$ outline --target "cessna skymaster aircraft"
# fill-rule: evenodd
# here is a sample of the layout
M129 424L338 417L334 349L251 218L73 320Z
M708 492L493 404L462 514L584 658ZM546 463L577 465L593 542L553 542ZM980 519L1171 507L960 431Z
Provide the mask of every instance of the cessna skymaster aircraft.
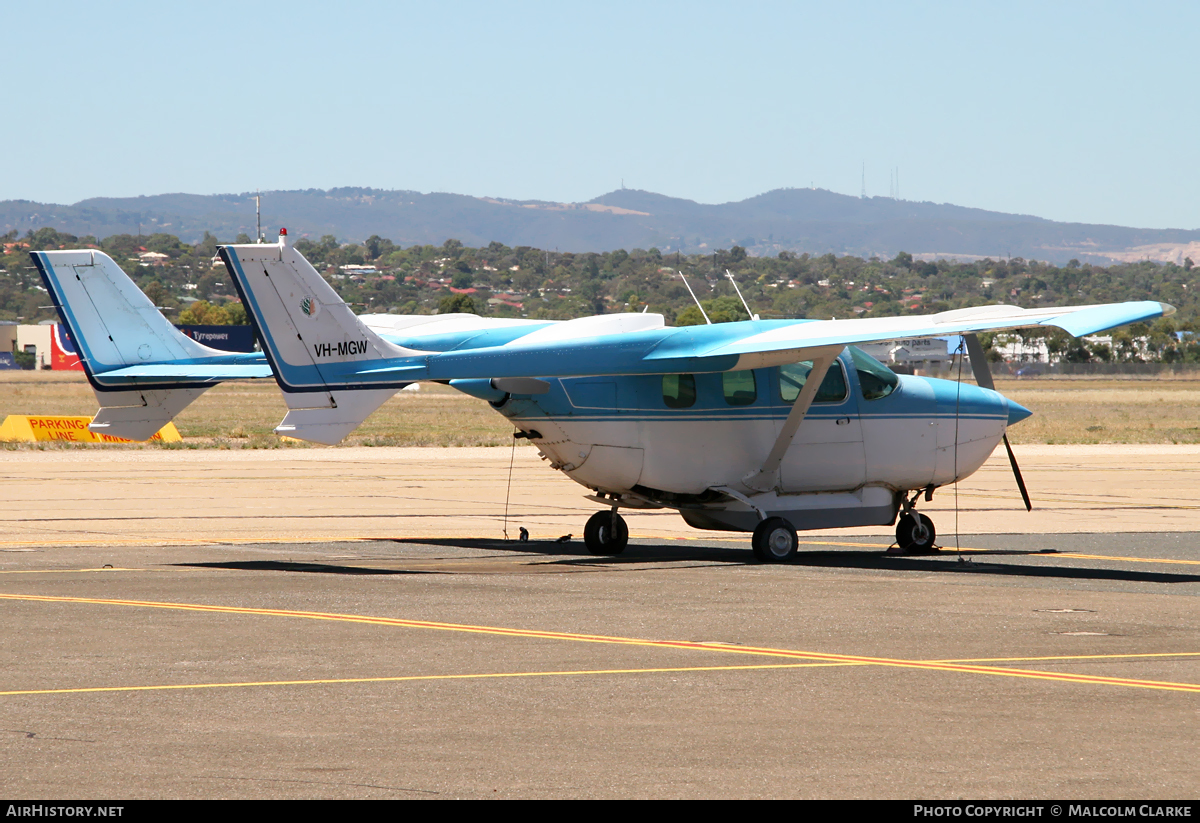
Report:
M92 428L144 440L216 381L276 376L289 410L276 433L323 444L336 444L405 384L435 380L487 401L557 468L593 492L588 498L606 507L587 522L584 543L593 554L618 554L627 546L628 530L617 509L672 508L696 528L751 532L754 555L766 562L787 561L798 551L796 530L897 524L897 544L906 551L934 550L932 521L916 511L918 500L977 471L1005 436L1006 428L1032 413L993 390L977 332L1053 326L1079 336L1174 313L1170 305L1149 301L1067 308L1024 309L1000 304L923 316L844 320L759 320L678 328L666 327L662 315L624 313L557 322L489 319L466 315L419 317L388 315L356 316L280 231L280 243L223 246L220 253L234 280L266 355L233 355L204 347L179 333L106 255L92 250L31 253L77 348L102 408ZM979 386L894 373L851 344L881 340L964 334ZM1010 458L1028 508L1028 499L1010 448Z

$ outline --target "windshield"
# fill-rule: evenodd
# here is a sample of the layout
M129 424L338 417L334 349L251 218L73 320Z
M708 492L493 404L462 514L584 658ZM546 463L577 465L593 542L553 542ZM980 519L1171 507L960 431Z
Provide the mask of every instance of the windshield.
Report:
M868 401L882 398L893 392L899 383L899 379L894 372L857 347L848 346L857 373L863 398Z

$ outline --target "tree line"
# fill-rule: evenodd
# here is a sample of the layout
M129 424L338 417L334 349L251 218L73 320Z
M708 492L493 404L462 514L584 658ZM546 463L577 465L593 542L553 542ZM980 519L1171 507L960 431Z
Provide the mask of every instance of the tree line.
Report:
M592 253L566 253L496 242L473 249L452 238L439 245L400 246L377 234L360 243L345 243L332 236L298 239L295 245L357 313L427 314L466 311L488 316L559 320L594 314L648 310L663 314L670 325L704 323L679 273L684 273L712 322L743 320L749 316L725 272L732 274L751 310L763 319L876 317L935 312L995 303L1032 307L1155 299L1178 307L1176 316L1115 332L1112 345L1102 348L1045 332L1051 351L1076 362L1158 360L1200 362L1200 347L1189 340L1200 327L1200 298L1194 266L1147 261L1101 266L1071 261L1063 265L1021 258L923 261L903 252L890 259L784 253L756 258L739 245L705 254L665 254L654 248ZM224 266L214 260L220 241L208 233L198 244L185 244L173 235L79 237L45 228L19 236L14 232L1 236L0 319L34 323L54 316L26 252L45 249L92 247L106 251L174 322L205 324L245 323L245 315ZM251 242L241 234L233 242Z

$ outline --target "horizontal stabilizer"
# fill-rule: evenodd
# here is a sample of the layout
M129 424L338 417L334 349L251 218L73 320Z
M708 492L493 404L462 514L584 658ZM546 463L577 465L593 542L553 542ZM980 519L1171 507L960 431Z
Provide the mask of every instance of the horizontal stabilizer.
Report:
M257 379L270 378L272 373L269 365L265 361L255 364L167 364L123 367L105 372L105 377L110 378L119 377L142 378L147 382L175 381L191 383L216 383L232 380Z
M372 413L397 392L394 388L368 390L298 393L284 394L290 408L284 419L274 430L276 434L325 445L335 445L354 430Z
M181 411L208 389L205 388L185 389L116 391L95 392L102 406L88 427L91 431L137 441L147 441Z

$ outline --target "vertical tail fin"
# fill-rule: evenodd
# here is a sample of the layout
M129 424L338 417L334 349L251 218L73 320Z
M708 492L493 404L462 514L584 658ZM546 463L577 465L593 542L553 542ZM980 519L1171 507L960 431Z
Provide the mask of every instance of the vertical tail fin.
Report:
M75 342L85 369L90 375L100 377L106 372L127 366L195 359L227 354L199 344L179 332L109 256L97 250L31 252L31 256L41 275L60 315Z
M391 384L371 383L369 389L354 372L363 361L423 356L428 353L392 345L366 326L288 240L285 229L281 231L279 244L225 245L219 250L258 334L289 409L276 433L330 445L339 442L408 381Z
M253 358L240 357L204 346L180 333L110 257L99 250L32 251L31 256L76 347L82 366L101 406L89 429L133 440L147 440L212 385L224 379L269 376L265 367L246 368ZM206 362L227 364L221 368L203 367Z

